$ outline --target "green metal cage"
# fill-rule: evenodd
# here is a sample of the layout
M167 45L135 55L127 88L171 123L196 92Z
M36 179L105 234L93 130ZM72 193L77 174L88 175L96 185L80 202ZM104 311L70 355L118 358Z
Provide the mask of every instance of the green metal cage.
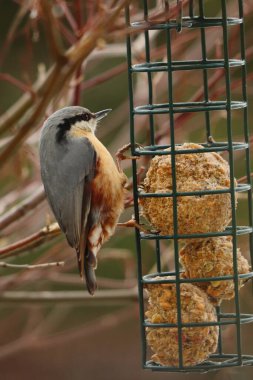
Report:
M253 365L253 356L243 353L242 347L241 330L243 324L253 322L253 315L241 312L238 284L239 278L252 278L253 272L242 275L238 273L237 262L237 240L240 235L248 236L252 262L253 247L252 232L252 202L247 101L243 6L243 0L234 0L238 9L238 17L228 17L228 0L220 0L220 17L207 17L205 13L206 0L177 1L177 16L167 17L165 21L149 21L149 11L152 1L141 0L142 17L133 21L130 6L126 10L126 20L129 30L127 42L130 114L130 134L132 155L140 157L147 156L151 158L157 155L171 154L173 189L171 193L155 194L143 194L138 189L138 169L136 159L132 163L135 219L139 223L140 217L139 197L173 197L173 210L174 234L165 236L154 233L145 233L136 228L136 245L138 261L138 274L143 367L156 371L189 372L203 372L227 367ZM182 323L180 307L180 284L210 280L210 278L190 279L182 279L180 275L179 252L179 239L222 236L232 236L233 248L233 263L234 275L211 278L219 281L230 279L234 281L235 296L233 312L224 312L221 307L217 307L218 320L207 325L219 325L219 340L217 352L201 364L190 366L183 366L182 335L182 328L188 326L201 326L205 323ZM216 194L218 193L229 193L231 197L232 218L231 225L222 232L216 232L201 234L178 234L177 215L177 196ZM204 190L196 192L177 192L175 161L177 153L227 152L230 169L230 188L219 190ZM152 324L145 319L145 302L144 289L146 283L176 283L177 297L177 324ZM146 337L146 326L163 328L178 327L178 344L179 366L162 366L149 359ZM176 150L175 129L174 115L189 113L204 113L206 141L201 144L204 149ZM174 100L173 77L177 71L187 71L198 70L201 77L204 97L199 101L178 102ZM182 31L186 33L197 29L202 58L194 60L174 60L172 50L176 34ZM212 100L209 95L209 85L208 76L210 71L214 72L220 68L224 69L225 87L225 100ZM208 59L206 36L207 31L220 27L223 41L222 47L223 55L221 59ZM152 80L155 72L167 72L168 95L166 103L154 104ZM215 142L212 138L212 128L211 113L217 110L223 110L226 120L226 142ZM150 32L158 29L164 35L166 50L166 61L153 61L151 51ZM160 252L160 244L162 240L173 241L175 269L169 272L162 272ZM146 75L148 91L148 103L135 105L134 94L134 76ZM243 192L247 195L248 226L237 225L235 192ZM170 138L170 145L157 145L157 131L154 117L163 114L168 116L168 134ZM143 260L145 253L141 244L146 240L154 241L154 256L156 260L155 272L146 274L143 270ZM235 155L236 151L244 151L246 183L235 185L234 180L234 171ZM235 327L236 353L225 353L223 346L223 328L231 324ZM143 147L136 146L138 117L147 115L147 129L149 137L149 144ZM145 58L143 62L133 64L132 41L140 35L145 37ZM232 127L234 110L241 110L244 139L240 142L234 141ZM240 56L232 59L229 53L229 33L235 27L239 29ZM234 101L231 86L231 72L232 68L240 68L241 93L243 98ZM176 2L165 0L162 2L165 15L170 15L170 6ZM171 276L170 280L153 280L157 276ZM171 147L170 153L163 149Z

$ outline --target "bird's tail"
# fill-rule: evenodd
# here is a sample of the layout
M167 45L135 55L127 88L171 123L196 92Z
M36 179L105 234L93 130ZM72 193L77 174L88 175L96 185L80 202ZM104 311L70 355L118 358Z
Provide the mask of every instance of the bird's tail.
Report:
M78 261L78 266L81 278L85 278L87 288L88 292L92 295L94 295L96 288L97 290L97 285L95 273L96 263L96 258L92 251L87 248L89 247L86 247L84 252L80 252L78 248L76 248L77 257Z
M95 295L94 294L97 288L96 276L95 275L96 262L96 258L92 251L89 250L87 246L86 248L84 262L84 271L87 288L88 290L91 295Z

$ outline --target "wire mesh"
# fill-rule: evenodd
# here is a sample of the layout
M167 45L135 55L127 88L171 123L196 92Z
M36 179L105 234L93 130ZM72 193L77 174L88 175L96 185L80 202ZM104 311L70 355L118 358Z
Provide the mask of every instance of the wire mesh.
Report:
M242 346L241 325L252 322L253 315L241 313L239 294L239 279L252 279L253 273L239 274L237 259L238 236L248 236L252 262L253 247L252 234L252 202L247 99L243 7L243 0L234 1L238 8L238 17L228 17L228 0L220 0L220 16L208 18L205 14L206 0L188 0L183 14L182 2L177 0L175 16L170 17L170 7L175 1L163 0L163 13L169 16L163 21L149 18L150 2L146 0L141 0L142 17L136 21L131 19L130 9L126 8L126 20L129 30L127 41L130 117L130 134L132 155L140 157L146 156L150 158L161 155L171 155L172 171L172 192L142 193L138 187L138 169L136 159L132 163L135 219L140 223L140 214L139 199L147 197L171 197L173 201L173 235L162 235L150 232L146 233L136 229L136 244L138 263L138 275L143 367L159 371L202 372L227 367L253 365L253 356L243 353ZM181 277L179 258L179 239L189 239L216 237L231 236L233 244L233 275L189 279ZM232 216L231 225L221 232L213 232L198 234L178 234L177 201L178 197L230 193ZM201 190L192 192L181 192L177 190L176 156L182 153L227 152L230 171L230 189ZM222 281L228 279L234 280L234 312L225 312L217 305L217 322L182 323L180 287L182 283L193 283L209 281ZM152 323L145 319L145 301L144 290L145 284L172 283L176 285L177 309L177 323ZM219 339L217 351L205 361L197 365L187 366L183 364L183 354L182 331L183 327L219 326ZM161 365L151 360L148 351L146 336L146 327L178 328L178 366ZM206 142L201 143L202 149L176 150L182 143L176 143L175 130L175 114L196 113L204 113ZM188 70L189 74L196 69L202 77L203 99L195 101L175 101L173 81L175 73ZM198 30L202 56L198 59L177 60L173 58L173 46L176 42L176 33ZM209 93L209 71L224 70L226 94L224 100L213 100ZM218 27L222 29L223 58L208 58L206 32ZM211 115L213 111L224 111L226 119L226 142L215 142L212 137L213 129ZM153 74L158 72L167 73L167 101L158 104L154 103L153 84ZM152 48L149 34L154 31L165 34L166 60L154 61L151 57ZM147 104L135 104L134 91L134 79L136 75L146 75L148 91ZM234 183L235 171L234 164L236 151L245 151L247 184L238 184ZM157 145L157 133L155 115L168 115L168 134L170 138L170 145ZM236 206L236 193L240 192L247 194L248 225L244 226L237 225ZM174 270L163 272L161 261L161 242L173 242L174 260ZM146 240L154 241L154 253L156 261L156 269L147 275L143 268L143 259L145 255L143 244ZM223 329L230 324L235 327L236 353L227 353L223 346ZM230 58L229 47L229 32L234 27L238 27L240 36L240 57ZM133 63L132 42L140 35L144 36L145 44L145 55L144 62ZM138 135L138 117L146 115L149 143L143 147L136 146ZM234 110L242 110L241 122L243 126L243 141L234 141L232 129L233 115ZM232 68L240 68L240 77L242 93L241 99L234 100L232 94L231 72ZM158 275L164 279L154 279Z

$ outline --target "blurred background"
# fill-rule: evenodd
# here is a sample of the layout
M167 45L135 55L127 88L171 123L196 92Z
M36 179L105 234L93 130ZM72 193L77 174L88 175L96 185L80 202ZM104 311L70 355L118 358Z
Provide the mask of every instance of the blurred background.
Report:
M63 235L55 228L53 216L45 199L39 173L38 144L42 123L54 110L69 105L79 104L95 112L110 107L114 110L100 125L96 134L113 155L125 144L129 143L129 107L126 50L126 30L124 6L130 2L131 21L143 21L143 1L105 0L1 0L0 37L1 41L0 58L0 160L1 170L0 193L0 355L1 379L52 379L59 375L64 380L95 379L183 379L186 374L154 373L141 369L141 346L139 328L139 309L137 295L137 274L134 229L118 227L113 238L101 248L97 273L99 289L94 297L88 296L77 270L75 253L67 244ZM174 72L174 101L203 100L203 78L197 70ZM205 142L204 113L176 114L176 142ZM174 60L201 59L200 32L196 29L184 29L181 33L172 32L173 56ZM250 0L244 0L249 107L249 126L253 119L253 88L252 84L253 50L253 9ZM225 78L223 68L208 72L210 97L215 100L226 100ZM217 27L206 30L208 58L223 58L222 29ZM166 61L165 38L161 30L150 32L151 61ZM168 97L167 75L164 71L152 74L154 103L164 103ZM203 375L207 379L252 379L252 368L232 368ZM147 73L133 75L135 106L148 103L148 82ZM226 112L214 111L211 116L213 136L216 141L225 141ZM157 144L169 144L168 115L158 115L154 118ZM144 31L131 35L134 63L146 62ZM126 208L121 218L122 222L129 220L133 213L131 189L131 160L126 160L122 165L129 178L129 191L126 197ZM149 141L148 118L141 115L136 122L136 141L147 145ZM241 309L246 313L253 313L252 290L249 281L240 292ZM149 20L155 22L164 20L163 0L149 0ZM239 26L234 26L229 33L230 58L240 57ZM234 141L243 141L243 112L239 110L234 113L232 130ZM242 326L243 353L253 354L253 330L251 324ZM231 70L233 100L242 100L241 76L240 67ZM146 242L143 272L149 273L155 263L154 246ZM237 212L238 225L248 225L246 196L240 195ZM215 17L221 14L221 0L205 0L205 15ZM238 179L245 176L245 154L238 150L235 156L235 174ZM226 0L229 17L238 17L238 0ZM226 338L225 347L233 351L235 344L232 328L228 327L225 333ZM241 237L238 242L244 257L250 258L247 237ZM137 163L141 179L148 164L144 159ZM176 1L171 1L171 13L175 19ZM232 301L224 303L224 310L233 310ZM187 15L189 0L183 0L184 14ZM164 244L164 253L171 251L171 247ZM188 379L195 379L199 374L189 374ZM194 6L198 7L199 1L193 0Z

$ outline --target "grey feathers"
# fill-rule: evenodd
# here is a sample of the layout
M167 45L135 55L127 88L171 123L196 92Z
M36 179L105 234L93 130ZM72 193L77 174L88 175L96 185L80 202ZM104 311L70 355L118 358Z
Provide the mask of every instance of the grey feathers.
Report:
M40 147L41 174L46 194L51 207L58 223L65 234L70 245L77 250L79 257L79 262L84 253L86 242L87 231L84 231L87 227L88 216L90 212L91 196L91 182L95 175L96 167L96 153L93 147L87 138L81 137L66 136L66 144L59 144L56 142L57 126L56 121L59 122L57 118L57 111L53 116L47 120L41 134ZM79 264L79 268L82 274L83 270Z

